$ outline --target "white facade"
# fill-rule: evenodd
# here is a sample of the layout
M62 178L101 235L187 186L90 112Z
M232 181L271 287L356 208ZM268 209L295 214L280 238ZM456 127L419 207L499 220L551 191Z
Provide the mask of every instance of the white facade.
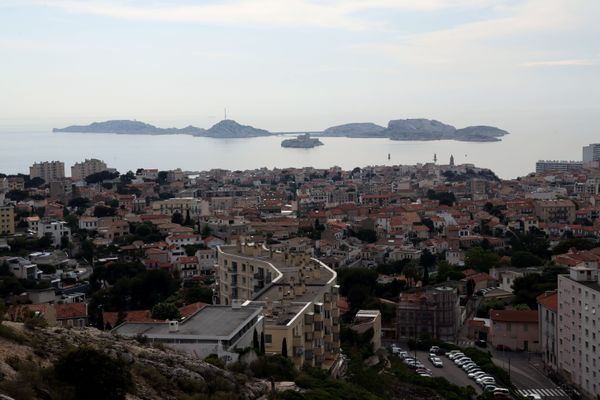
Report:
M3 261L7 263L10 271L16 278L21 279L34 280L39 279L41 273L38 269L36 264L31 263L29 260L19 257L8 257L0 261L0 265Z
M61 246L61 241L64 236L71 242L71 233L70 229L65 221L42 221L39 222L37 234L38 238L41 238L47 235L50 236L51 240L52 246L57 247Z
M600 396L600 287L598 279L598 269L581 266L570 268L570 275L561 275L558 279L558 369L561 374L579 388L587 396L595 398Z
M78 222L79 228L80 230L84 230L91 231L97 230L98 226L98 218L94 217L81 217Z

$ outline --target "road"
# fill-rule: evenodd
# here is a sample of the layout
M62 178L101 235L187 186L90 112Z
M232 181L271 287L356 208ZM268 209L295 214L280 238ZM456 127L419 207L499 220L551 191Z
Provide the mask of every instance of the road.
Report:
M516 352L501 352L493 349L489 349L492 356L492 361L498 366L509 371L512 383L521 394L530 394L537 393L545 399L560 400L570 399L570 397L556 385L542 372L541 365L541 361L538 356L533 356L525 352L518 353Z
M429 352L417 351L416 354L418 359L428 368L432 371L432 375L445 378L450 382L459 386L472 386L478 394L482 393L481 388L476 384L474 380L470 379L462 369L454 364L451 360L444 356L440 356L440 358L443 362L443 368L435 368L432 363L428 359ZM410 355L414 356L415 352L411 350Z

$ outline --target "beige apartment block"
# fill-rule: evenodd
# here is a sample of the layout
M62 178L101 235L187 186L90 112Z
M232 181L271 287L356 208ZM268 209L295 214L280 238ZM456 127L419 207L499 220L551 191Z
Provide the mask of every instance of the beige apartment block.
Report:
M266 354L280 354L285 353L293 360L295 367L310 366L330 368L338 359L340 344L340 323L337 302L339 295L339 287L336 283L337 273L320 261L305 254L269 250L263 246L252 244L240 244L231 246L221 246L218 250L218 268L219 296L221 304L230 304L235 301L247 301L264 307L264 321L265 348Z
M84 180L88 176L100 172L108 170L107 165L104 161L97 159L87 159L83 162L75 163L71 168L71 177L73 181L80 181Z
M30 168L30 178L38 177L43 179L47 183L59 180L63 180L65 177L65 170L64 163L60 161L46 161L44 162L34 163Z

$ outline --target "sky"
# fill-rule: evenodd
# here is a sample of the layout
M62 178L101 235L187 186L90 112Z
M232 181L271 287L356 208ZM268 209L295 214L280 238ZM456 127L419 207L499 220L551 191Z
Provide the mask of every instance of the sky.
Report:
M274 131L317 130L341 123L370 121L382 124L397 118L434 118L459 126L474 124L495 124L504 128L527 120L529 115L540 119L574 112L592 116L600 113L600 0L195 0L90 0L0 0L0 125L11 126L26 122L57 126L111 119L137 119L163 126L209 126L222 119L226 107L229 119Z

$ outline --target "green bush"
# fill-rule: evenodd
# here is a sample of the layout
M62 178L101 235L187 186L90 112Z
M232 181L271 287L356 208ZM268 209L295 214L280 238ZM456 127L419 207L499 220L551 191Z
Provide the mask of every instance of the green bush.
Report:
M77 398L93 400L119 400L124 399L126 394L133 386L130 370L123 362L116 360L97 350L87 347L83 347L66 354L59 358L55 365L55 377L61 382L73 387Z

